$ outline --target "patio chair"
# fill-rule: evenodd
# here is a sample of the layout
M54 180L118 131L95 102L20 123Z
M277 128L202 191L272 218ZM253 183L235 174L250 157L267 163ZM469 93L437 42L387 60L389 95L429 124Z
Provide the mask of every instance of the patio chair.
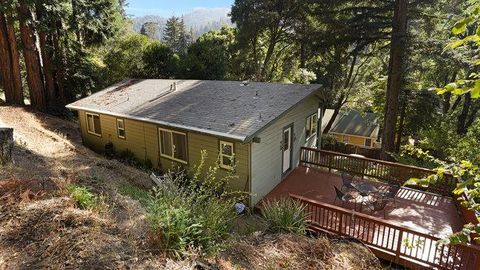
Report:
M389 200L394 202L394 206L396 207L396 196L398 192L401 188L401 186L397 185L391 185L388 191L388 192L382 194L382 198L386 200Z
M341 189L342 191L345 186L347 189L347 190L351 189L355 189L355 188L352 184L354 177L354 176L344 172L343 171L341 175L342 179L342 185Z
M334 200L334 205L337 199L338 199L342 202L342 206L343 206L345 202L350 203L353 201L355 210L356 208L356 204L355 197L352 195L348 193L344 193L335 186L334 187L336 194L336 196Z
M386 207L389 201L387 200L378 199L378 200L373 201L366 204L366 205L370 210L372 215L375 212L382 211L383 209L383 214L384 218L386 217L385 210Z

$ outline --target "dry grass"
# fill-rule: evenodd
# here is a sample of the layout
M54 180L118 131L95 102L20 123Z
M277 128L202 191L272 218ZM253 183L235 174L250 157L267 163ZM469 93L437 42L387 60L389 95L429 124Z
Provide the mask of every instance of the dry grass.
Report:
M228 251L224 253L219 261L222 269L300 269L381 269L378 259L366 248L361 244L332 239L322 236L315 238L290 234L265 235L264 234L249 237L234 244Z
M30 269L34 268L71 269L89 269L94 268L119 269L192 269L192 266L200 264L212 269L279 269L365 269L377 263L362 245L329 240L325 238L315 239L294 235L254 236L238 241L226 252L217 258L209 258L210 264L200 259L190 258L183 261L172 261L155 254L148 244L148 226L145 220L145 212L140 203L120 194L118 190L128 184L146 188L151 184L147 173L113 160L107 160L83 146L77 124L39 113L30 112L22 108L0 107L0 122L14 128L15 147L14 152L14 164L0 168L0 269ZM76 209L67 189L69 184L86 185L101 199L101 205L91 210ZM248 234L265 226L253 220L238 223L240 234Z

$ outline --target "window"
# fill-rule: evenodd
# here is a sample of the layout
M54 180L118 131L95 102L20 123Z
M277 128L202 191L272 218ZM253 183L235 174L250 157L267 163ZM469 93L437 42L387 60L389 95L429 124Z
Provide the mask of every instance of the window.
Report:
M343 143L347 143L348 145L349 141L349 137L347 135L343 135Z
M315 113L307 117L306 126L306 137L307 139L317 134L317 124L318 122L317 113Z
M220 141L220 165L222 168L229 169L233 169L234 161L234 147L233 143L222 141Z
M101 129L100 118L98 114L86 113L87 127L87 132L94 135L99 136L101 136Z
M160 146L161 156L183 163L187 164L187 143L186 134L184 133L168 130L163 129L159 129L160 139Z
M117 134L119 138L124 139L126 138L126 135L124 121L123 119L117 119Z
M365 139L365 146L367 147L371 147L372 145L372 139L367 139L369 138Z

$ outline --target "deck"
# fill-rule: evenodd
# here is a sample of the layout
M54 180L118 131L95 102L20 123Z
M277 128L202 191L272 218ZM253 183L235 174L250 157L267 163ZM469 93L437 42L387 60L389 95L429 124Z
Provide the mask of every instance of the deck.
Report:
M345 204L335 200L334 186L340 188L342 184L340 172L345 171L357 176L359 181L369 181L379 189L388 188L388 184L402 184L411 177L421 177L434 173L430 170L394 163L346 155L338 153L308 148L301 148L300 166L296 168L261 201L258 206L265 200L277 199L281 197L290 197L303 203L310 226L313 230L327 232L360 240L365 244L379 257L413 269L431 268L436 269L480 269L480 249L477 245L463 244L452 246L439 243L440 239L462 228L465 221L460 208L452 197L451 191L457 180L450 175L445 175L443 181L439 181L436 186L429 187L434 193L412 187L402 187L396 197L396 205L388 205L384 211L372 213L364 206L361 211L359 205Z
M399 192L396 199L396 208L392 205L388 205L385 211L385 219L383 212L371 213L365 208L361 212L367 214L393 222L397 224L413 230L441 238L461 229L464 221L457 208L455 203L452 198L431 193L403 187ZM341 206L339 200L334 204L335 196L334 186L339 188L343 185L340 175L306 167L297 167L278 185L264 198L267 199L273 199L292 194L300 196L314 201ZM349 204L344 204L343 207L349 209L353 209L355 205Z

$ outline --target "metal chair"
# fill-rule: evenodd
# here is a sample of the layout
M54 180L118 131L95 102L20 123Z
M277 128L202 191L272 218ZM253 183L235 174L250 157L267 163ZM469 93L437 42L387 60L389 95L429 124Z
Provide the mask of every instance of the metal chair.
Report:
M338 199L342 202L342 206L343 206L345 202L350 203L351 203L353 199L354 207L356 210L356 203L355 198L353 195L346 193L344 193L335 186L334 187L336 194L336 196L334 200L334 205L337 199Z
M388 191L388 192L382 194L382 198L386 200L390 200L394 202L394 206L396 207L396 196L399 191L401 188L401 186L397 185L391 185Z
M382 200L380 199L366 204L366 205L370 210L372 215L375 212L382 211L383 209L383 214L384 218L386 217L385 210L386 207L389 201L387 200Z
M354 176L344 172L343 171L341 175L342 179L342 185L341 189L342 191L345 186L347 189L347 190L351 189L355 189L355 188L352 184L354 177Z

